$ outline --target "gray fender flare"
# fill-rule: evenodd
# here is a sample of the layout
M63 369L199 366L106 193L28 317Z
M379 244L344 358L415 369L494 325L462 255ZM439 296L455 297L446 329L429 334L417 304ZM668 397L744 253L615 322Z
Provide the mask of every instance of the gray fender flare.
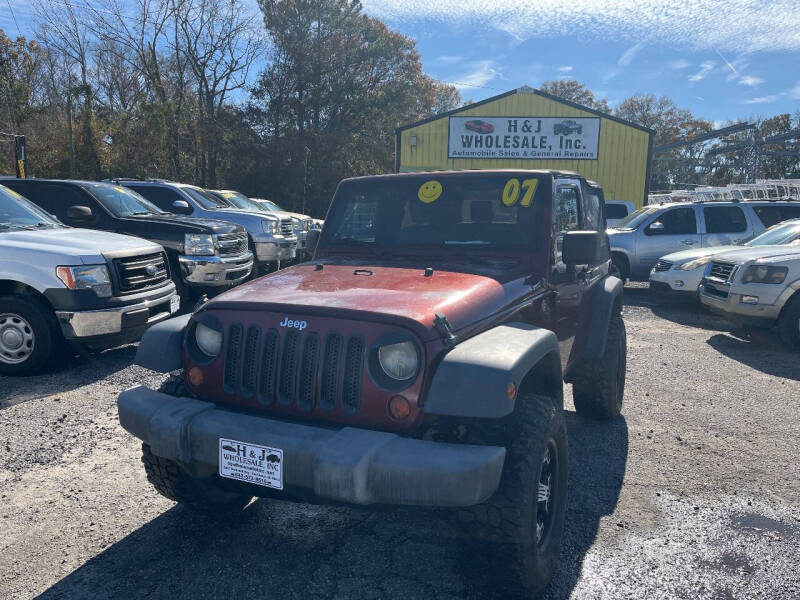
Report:
M191 315L187 314L160 322L149 328L144 334L138 347L134 362L135 364L159 373L166 373L181 369L182 365L182 349L183 333L189 322Z
M508 398L508 385L513 382L519 390L526 375L546 356L553 353L558 357L559 349L556 336L552 331L520 322L511 322L493 328L458 344L445 355L433 376L423 409L426 414L487 418L500 418L513 412L516 398ZM559 365L558 386L561 381Z
M599 358L605 351L607 335L611 318L615 311L621 308L621 301L623 290L623 283L619 278L609 275L595 288L590 299L591 306L585 309L585 314L591 315L588 325L582 340L576 340L576 348L583 348L581 358Z

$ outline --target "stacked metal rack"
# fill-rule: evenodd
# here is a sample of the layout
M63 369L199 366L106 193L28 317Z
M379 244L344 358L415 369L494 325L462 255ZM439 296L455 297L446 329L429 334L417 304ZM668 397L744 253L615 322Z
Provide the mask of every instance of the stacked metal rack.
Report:
M754 183L742 184L729 184L725 186L708 186L698 187L692 190L674 190L669 192L653 193L648 196L648 205L661 204L677 202L732 202L755 201L800 201L800 179L782 179L778 180L758 180Z

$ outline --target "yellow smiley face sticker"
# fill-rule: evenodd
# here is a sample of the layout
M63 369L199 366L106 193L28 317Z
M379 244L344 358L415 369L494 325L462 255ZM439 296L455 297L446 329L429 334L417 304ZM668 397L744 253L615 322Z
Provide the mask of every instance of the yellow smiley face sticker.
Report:
M442 193L442 187L439 181L434 180L430 180L421 185L418 191L418 197L421 202L426 203L432 203L440 197Z

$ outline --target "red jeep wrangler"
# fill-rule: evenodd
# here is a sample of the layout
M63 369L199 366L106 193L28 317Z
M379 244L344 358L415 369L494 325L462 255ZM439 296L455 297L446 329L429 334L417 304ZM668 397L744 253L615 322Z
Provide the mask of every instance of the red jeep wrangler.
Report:
M531 595L545 588L557 561L565 516L568 462L561 381L571 382L577 413L610 420L620 413L625 380L626 336L621 314L622 281L610 275L602 189L573 173L550 171L470 171L376 176L345 180L339 186L319 237L313 260L264 277L220 295L187 316L168 320L149 329L139 347L135 363L163 373L181 370L156 391L140 386L123 391L118 401L121 426L143 441L143 460L149 481L166 498L196 506L241 510L255 495L299 501L452 507L461 522L493 548L499 564L514 572L507 580Z

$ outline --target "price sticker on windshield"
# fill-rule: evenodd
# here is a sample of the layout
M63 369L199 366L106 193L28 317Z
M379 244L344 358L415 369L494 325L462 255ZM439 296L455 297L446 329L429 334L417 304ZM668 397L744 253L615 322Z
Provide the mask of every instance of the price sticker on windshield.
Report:
M521 207L529 207L531 203L538 185L538 179L535 178L523 180L521 183L516 177L508 180L504 188L502 196L502 203L506 206L511 207L516 205L518 201Z

